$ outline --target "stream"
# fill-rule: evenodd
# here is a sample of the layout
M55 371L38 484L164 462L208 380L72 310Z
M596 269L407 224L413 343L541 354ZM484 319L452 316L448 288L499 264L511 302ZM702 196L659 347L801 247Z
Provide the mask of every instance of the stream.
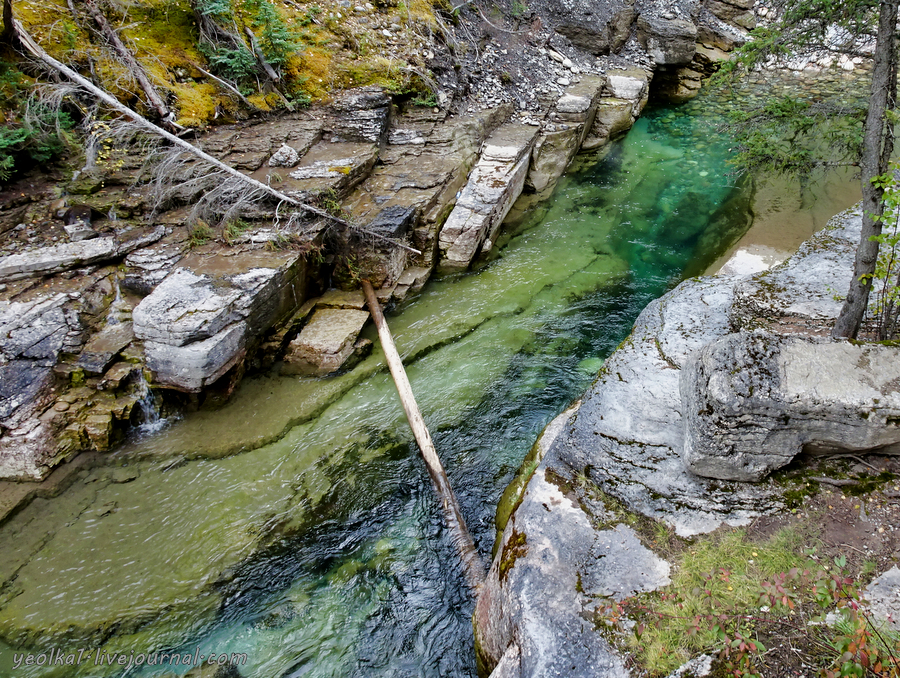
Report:
M0 531L0 665L2 676L182 676L191 666L103 666L115 652L133 657L158 652L205 657L236 653L239 673L246 678L361 676L476 676L471 621L473 602L379 348L346 374L324 379L264 375L246 380L233 400L219 411L194 413L156 433L139 436L110 457L110 464L81 472L80 479L58 497L36 499L1 527ZM430 281L419 295L387 316L421 408L480 553L488 561L495 536L494 515L499 498L544 426L589 386L605 359L626 336L641 309L687 276L701 274L739 241L753 221L754 182L733 179L728 138L717 132L722 105L703 97L680 107L649 107L629 135L563 179L551 200L535 205L526 195L516 205L492 255L471 272ZM78 666L17 666L23 651L43 654L53 649L86 650ZM832 214L857 199L848 191L825 190L811 202ZM778 220L779 204L767 197L767 218Z

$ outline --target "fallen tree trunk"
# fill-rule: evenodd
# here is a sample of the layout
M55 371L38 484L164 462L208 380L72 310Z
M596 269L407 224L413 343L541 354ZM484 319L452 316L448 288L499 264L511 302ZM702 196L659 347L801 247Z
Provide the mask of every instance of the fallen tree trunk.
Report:
M18 21L14 20L16 34L24 49L50 69L62 75L83 88L112 108L132 120L142 129L151 134L163 137L177 147L189 153L252 188L281 201L328 220L343 227L359 231L400 248L416 254L421 255L420 251L377 233L360 227L320 209L289 196L229 166L175 135L161 128L121 103L111 95L67 66L47 54L21 25Z
M375 323L388 365L409 423L441 503L445 519L461 557L469 585L474 591L484 580L485 570L468 530L459 505L437 453L431 437L417 404L399 354L394 343L373 288L368 280L363 280L362 285L372 317Z
M104 39L110 44L132 74L145 94L151 107L155 110L160 119L171 126L174 116L168 108L163 99L155 87L150 81L145 70L132 53L123 43L94 0L84 0L84 4Z

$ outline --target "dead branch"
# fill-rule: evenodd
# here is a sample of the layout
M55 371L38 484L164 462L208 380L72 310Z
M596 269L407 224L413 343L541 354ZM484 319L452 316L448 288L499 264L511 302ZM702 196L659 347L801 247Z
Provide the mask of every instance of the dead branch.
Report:
M139 114L124 105L108 93L67 66L50 56L30 35L18 21L14 20L16 34L24 49L48 68L66 77L121 114L130 119L144 132L162 137L177 147L216 169L224 175L239 182L248 190L252 191L258 195L272 197L349 229L360 231L405 250L421 255L420 251L374 232L355 225L326 211L300 201L242 173L208 154L184 140L151 122Z
M109 43L131 73L145 94L151 107L166 124L174 127L173 122L174 116L155 87L150 81L147 73L128 48L123 43L94 0L84 0L84 5L96 25L101 36ZM75 13L71 1L69 6Z
M208 77L218 83L228 91L238 97L243 104L249 108L255 110L260 110L255 106L235 87L223 79L218 77L195 64L193 66L205 76Z
M258 63L272 81L276 83L280 82L280 77L271 65L266 59L264 54L253 32L249 27L245 27L245 31L249 39L252 51L256 58Z

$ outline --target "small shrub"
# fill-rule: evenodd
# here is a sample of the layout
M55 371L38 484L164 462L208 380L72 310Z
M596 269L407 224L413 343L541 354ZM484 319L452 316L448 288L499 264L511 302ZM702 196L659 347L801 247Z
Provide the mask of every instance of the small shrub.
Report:
M207 223L203 221L199 221L190 229L188 243L190 248L193 249L204 245L214 237L213 231Z

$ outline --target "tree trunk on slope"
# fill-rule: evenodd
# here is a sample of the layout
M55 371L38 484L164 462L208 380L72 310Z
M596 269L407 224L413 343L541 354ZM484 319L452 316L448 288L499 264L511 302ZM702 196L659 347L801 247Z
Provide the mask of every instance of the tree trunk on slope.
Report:
M150 81L145 70L122 41L94 0L84 0L84 4L103 37L107 40L135 78L145 94L151 107L159 117L159 119L170 125L172 117L168 108L156 88Z
M862 207L863 211L861 235L856 257L853 276L846 299L832 333L833 338L856 338L867 307L880 244L870 239L881 234L882 226L880 218L883 213L883 190L871 184L873 178L887 172L887 160L893 148L893 125L886 114L894 105L892 98L896 76L895 30L897 21L899 0L885 0L880 6L870 101L864 129L863 151L861 161Z
M123 104L107 92L48 54L27 32L18 21L13 20L17 39L26 51L51 71L61 75L80 86L116 111L130 119L146 132L166 139L175 146L255 190L344 227L356 230L420 256L422 252L380 234L355 225L347 221L278 191L270 186L242 173L230 166L211 156L195 146L156 125Z

